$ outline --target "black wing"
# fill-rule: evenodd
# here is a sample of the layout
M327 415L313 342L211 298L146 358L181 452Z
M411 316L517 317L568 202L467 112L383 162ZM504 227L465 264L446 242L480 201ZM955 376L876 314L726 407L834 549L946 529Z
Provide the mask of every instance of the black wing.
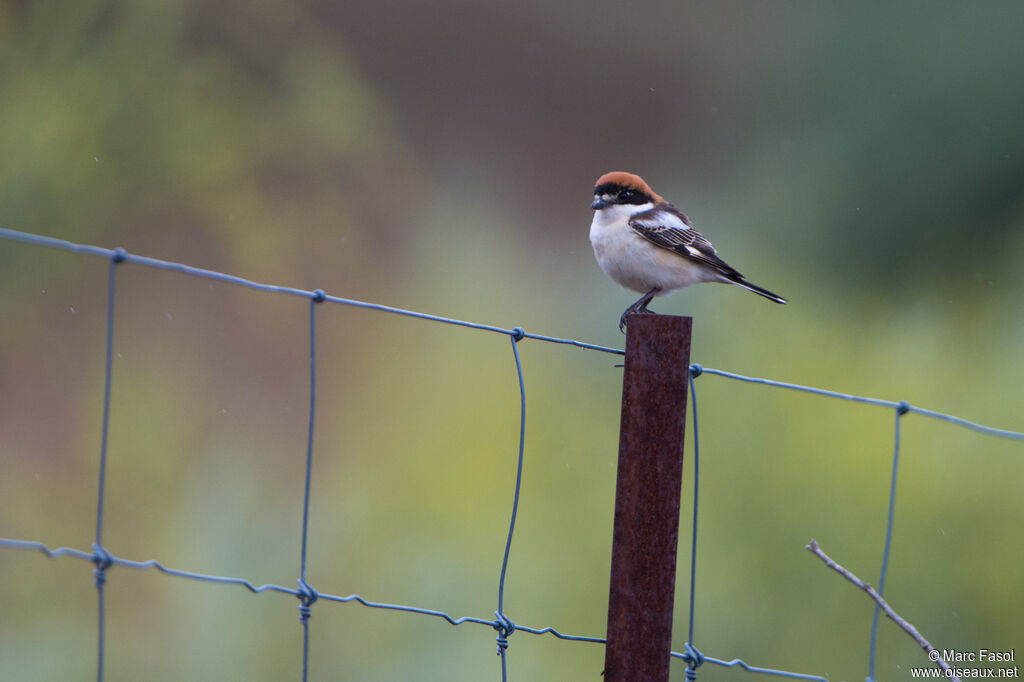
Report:
M690 259L710 266L729 278L742 278L741 274L718 257L715 249L705 237L691 228L689 219L681 212L673 206L660 206L647 210L632 217L629 222L629 227L649 242Z

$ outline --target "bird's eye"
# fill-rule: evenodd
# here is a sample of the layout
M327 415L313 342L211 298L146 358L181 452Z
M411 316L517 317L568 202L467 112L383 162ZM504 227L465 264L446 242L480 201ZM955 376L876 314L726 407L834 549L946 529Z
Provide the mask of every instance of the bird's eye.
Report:
M620 200L630 200L634 198L636 194L634 190L623 190L619 196Z

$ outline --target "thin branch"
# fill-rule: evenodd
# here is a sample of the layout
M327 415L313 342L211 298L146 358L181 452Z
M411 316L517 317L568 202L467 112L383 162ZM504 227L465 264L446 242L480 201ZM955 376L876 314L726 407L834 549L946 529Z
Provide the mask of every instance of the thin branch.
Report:
M942 669L949 679L960 682L959 678L952 674L950 666L938 655L932 653L937 651L921 634L915 627L896 613L874 588L863 581L850 571L832 559L820 549L817 541L812 539L810 544L804 547L817 556L829 567L841 575L847 580L867 593L890 619L898 625L914 639L928 655L929 659Z

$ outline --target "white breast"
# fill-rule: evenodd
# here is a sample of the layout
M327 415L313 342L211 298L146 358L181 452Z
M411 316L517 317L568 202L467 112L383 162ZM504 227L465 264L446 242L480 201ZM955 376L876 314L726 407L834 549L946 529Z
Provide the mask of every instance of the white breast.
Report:
M720 281L720 277L710 269L680 255L650 243L629 227L628 222L631 215L652 208L651 204L639 205L615 205L596 211L590 229L590 238L596 258L603 271L619 284L638 293L645 293L656 287L662 290L658 295L663 296L682 288L699 282Z

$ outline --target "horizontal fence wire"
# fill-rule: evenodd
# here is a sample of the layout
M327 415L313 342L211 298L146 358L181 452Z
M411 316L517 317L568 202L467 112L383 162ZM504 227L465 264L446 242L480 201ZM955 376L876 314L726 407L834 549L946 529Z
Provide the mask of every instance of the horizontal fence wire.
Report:
M813 387L762 378L750 377L726 371L708 368L702 368L698 365L693 365L699 373L705 373L745 382L781 388L854 402L897 409L944 421L988 435L1024 441L1024 433L985 426L956 416L918 407L904 401L892 401L854 395Z
M531 627L513 623L504 613L505 577L516 522L524 461L526 392L517 344L524 338L617 355L625 354L622 350L574 340L526 332L521 327L505 328L329 295L321 290L309 291L291 287L257 283L242 277L105 248L0 228L0 238L109 259L106 361L96 534L91 552L65 547L53 549L41 542L0 537L0 547L38 551L51 558L70 557L94 563L95 585L99 594L97 679L104 679L104 616L103 587L107 570L114 565L137 569L154 569L166 575L200 581L241 586L253 593L278 592L298 598L303 635L302 678L308 677L310 607L319 600L343 603L359 603L365 607L432 616L455 626L470 623L495 629L503 681L507 678L506 654L509 636L516 631L539 635L549 634L561 640L604 644L605 638L565 634L553 627ZM261 291L299 296L310 300L310 402L301 530L300 570L297 589L271 584L257 586L244 578L213 575L171 568L156 560L136 561L116 556L101 545L107 440L109 417L117 267L125 262L229 283ZM357 594L342 596L317 591L307 582L306 565L316 399L316 309L319 303L328 302L510 336L520 393L520 424L514 495L509 529L502 560L495 619L464 616L457 618L438 610L369 600ZM882 400L762 378L751 377L692 364L690 381L694 442L694 496L691 547L688 637L684 652L671 651L671 656L685 662L687 680L696 680L696 670L704 663L741 668L753 673L797 679L827 681L825 677L750 665L740 659L723 660L702 654L693 643L696 587L698 499L699 489L699 444L695 379L703 374L893 409L896 415L895 439L891 486L879 594L883 589L891 544L900 444L900 421L908 412L941 420L987 435L1024 441L1024 433L985 426L956 416L916 407L905 401ZM877 632L877 607L870 640L869 681L874 678L874 656Z
M233 284L260 291L279 293L312 299L318 296L318 292L291 287L258 283L241 277L173 262L128 253L122 249L111 249L74 243L64 240L0 228L0 238L107 258L158 269L181 273L221 282ZM324 301L415 318L514 336L521 333L515 329L510 329L352 299L323 294ZM624 354L623 350L568 339L523 332L522 337L558 344L570 345L585 349L620 355Z

